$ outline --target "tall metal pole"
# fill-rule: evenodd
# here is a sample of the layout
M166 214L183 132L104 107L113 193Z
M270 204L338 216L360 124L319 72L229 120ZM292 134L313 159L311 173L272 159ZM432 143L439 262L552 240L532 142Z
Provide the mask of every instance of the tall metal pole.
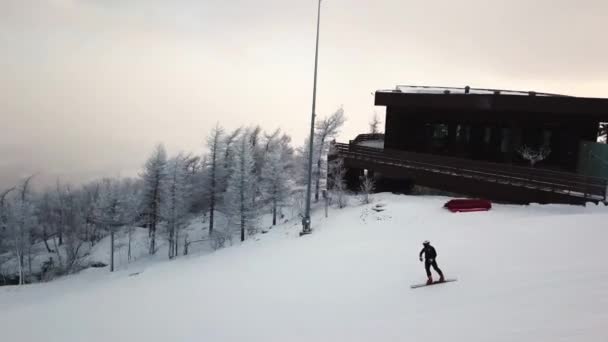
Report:
M313 156L314 125L315 121L316 102L317 82L318 58L320 26L321 4L322 0L319 0L318 5L318 14L317 27L316 42L315 57L314 72L313 95L312 107L311 122L309 141L309 151L308 172L308 176L306 200L305 214L302 220L303 229L300 235L310 234L312 232L311 227L311 219L310 215L311 207L312 172Z

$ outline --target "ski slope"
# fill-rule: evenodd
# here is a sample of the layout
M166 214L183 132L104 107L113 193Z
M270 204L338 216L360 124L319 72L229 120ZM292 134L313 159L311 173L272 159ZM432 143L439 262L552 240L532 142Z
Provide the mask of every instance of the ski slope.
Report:
M332 210L326 220L319 211L313 218L315 230L312 235L298 238L299 222L287 223L244 243L206 255L193 255L172 261L139 263L128 269L109 275L105 269L93 270L45 284L0 288L0 336L7 341L59 341L63 342L130 341L162 342L173 341L447 341L455 342L508 341L608 341L608 301L608 250L604 247L608 239L608 209L603 206L495 206L491 212L452 214L442 209L445 198L400 196L379 193L372 204ZM447 277L458 277L457 282L412 290L409 286L425 280L423 265L417 260L423 239L429 239L438 251L438 262ZM384 211L372 210L378 204Z

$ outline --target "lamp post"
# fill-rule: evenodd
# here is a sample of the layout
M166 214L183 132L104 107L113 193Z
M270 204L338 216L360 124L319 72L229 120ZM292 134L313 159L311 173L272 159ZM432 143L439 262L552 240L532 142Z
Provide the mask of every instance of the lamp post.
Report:
M318 0L318 13L315 56L314 72L313 95L312 106L311 121L309 142L308 175L306 199L305 214L302 220L303 229L300 235L310 234L312 232L311 227L311 220L310 216L311 206L312 171L313 155L314 126L315 120L316 102L317 80L318 60L319 40L320 26L321 4L322 0Z

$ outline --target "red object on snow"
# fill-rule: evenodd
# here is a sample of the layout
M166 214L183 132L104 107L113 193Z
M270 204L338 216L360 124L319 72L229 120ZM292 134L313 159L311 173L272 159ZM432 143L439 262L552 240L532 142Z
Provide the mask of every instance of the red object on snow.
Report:
M491 202L487 200L477 199L453 199L444 204L444 207L452 212L467 212L482 211L486 211L490 210L492 206Z

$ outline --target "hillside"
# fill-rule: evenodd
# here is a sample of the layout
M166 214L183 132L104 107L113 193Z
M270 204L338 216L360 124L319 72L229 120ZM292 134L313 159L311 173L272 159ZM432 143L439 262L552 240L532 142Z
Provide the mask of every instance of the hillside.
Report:
M604 206L518 206L496 205L492 212L453 214L442 209L444 198L377 194L373 204L332 210L326 220L319 211L313 218L315 231L311 236L297 237L301 226L293 220L243 243L208 254L196 254L170 261L142 261L111 275L104 269L93 269L46 284L0 288L0 335L10 341L147 341L418 341L447 340L456 342L489 341L605 341L608 316L608 270L605 266L608 211ZM418 258L421 240L429 239L437 249L439 265L448 277L458 277L458 282L413 290L408 286L425 280L424 269Z

